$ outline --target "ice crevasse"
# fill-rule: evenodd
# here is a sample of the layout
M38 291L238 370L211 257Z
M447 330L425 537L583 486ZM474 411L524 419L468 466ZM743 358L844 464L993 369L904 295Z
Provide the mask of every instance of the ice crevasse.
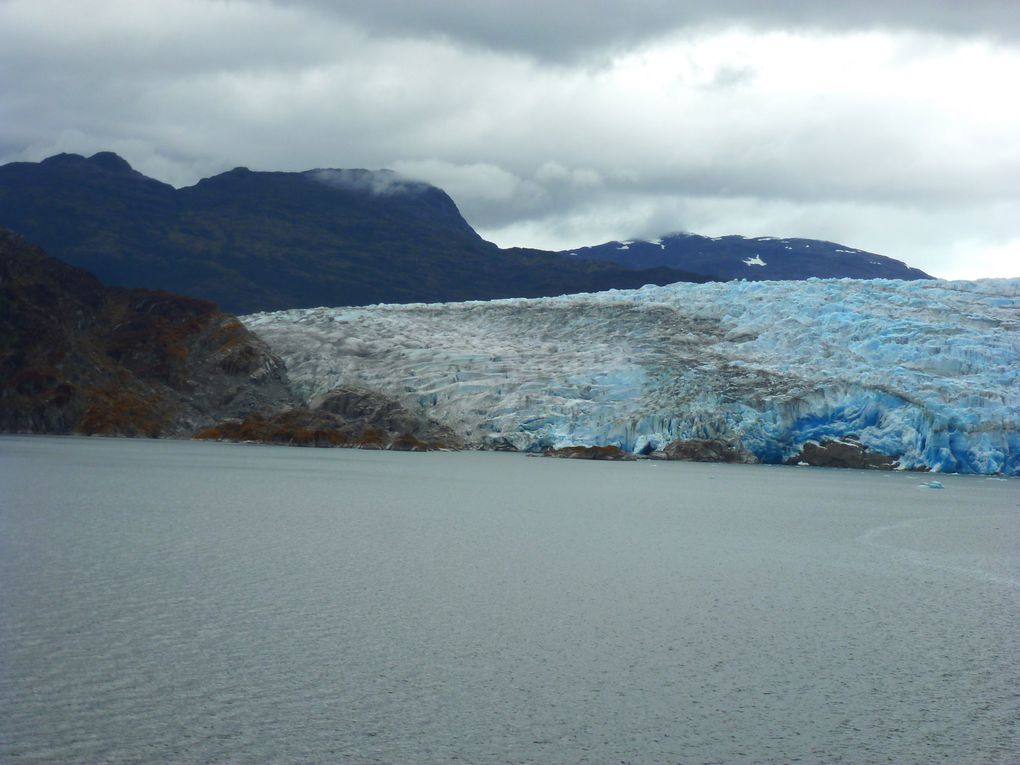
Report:
M840 280L687 284L537 299L292 310L246 316L243 320L284 359L296 389L311 402L340 384L377 389L446 423L479 448L508 445L525 451L572 445L615 445L636 453L660 448L677 439L714 439L741 446L764 462L781 462L798 453L805 443L852 436L867 448L897 458L900 468L924 467L947 472L1020 474L1020 279L949 281Z

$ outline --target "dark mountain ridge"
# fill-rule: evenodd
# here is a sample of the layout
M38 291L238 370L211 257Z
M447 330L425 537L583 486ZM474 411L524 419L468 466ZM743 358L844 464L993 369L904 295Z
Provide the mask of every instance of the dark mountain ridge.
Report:
M890 258L819 240L670 235L654 242L614 242L557 253L525 248L501 249L480 237L464 219L451 198L439 188L385 171L316 169L302 172L256 172L240 167L179 189L147 177L110 151L88 157L63 153L38 162L18 162L0 166L0 225L15 230L60 259L97 275L106 284L161 289L214 301L228 311L244 313L302 307L452 301L545 296L684 281L834 277L918 279L931 277Z
M933 278L924 272L888 257L828 241L798 238L759 237L747 238L740 236L707 237L685 232L667 235L656 241L618 241L560 252L564 256L583 261L608 261L637 270L658 267L678 268L697 273L708 274L723 280L737 279L758 280L795 280L809 278L881 278L911 280Z
M236 313L325 305L362 305L383 302L427 302L541 296L685 281L706 281L707 277L664 268L637 271L607 262L581 262L540 251L502 250L481 238L462 217L451 198L440 189L384 171L318 169L301 172L255 172L239 167L180 190L146 177L115 154L104 152L89 157L61 154L38 163L20 162L0 166L0 225L15 230L60 259L96 274L104 283L162 289L211 300Z

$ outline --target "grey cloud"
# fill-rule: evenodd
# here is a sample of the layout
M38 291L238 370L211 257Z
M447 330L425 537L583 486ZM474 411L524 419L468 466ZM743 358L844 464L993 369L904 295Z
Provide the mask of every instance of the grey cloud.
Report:
M1020 11L1015 0L850 0L830 2L815 0L632 0L623 3L618 0L519 0L487 3L476 0L446 0L437 3L414 0L286 0L285 6L301 5L352 20L377 33L407 36L436 35L485 48L517 52L553 60L569 60L607 51L623 49L685 29L738 25L761 29L813 29L839 32L881 29L915 31L953 36L980 36L995 40L1020 41Z
M356 50L363 33L350 26L332 24L327 27L311 23L308 11L296 7L291 9L255 2L210 2L206 0L184 0L122 3L100 0L86 4L70 0L4 0L0 5L7 32L0 55L11 73L30 74L25 64L45 48L48 65L77 76L100 73L128 78L199 76L241 70L295 71L319 61L325 53L346 47Z
M373 171L358 169L317 169L310 174L314 179L325 185L344 190L369 193L375 195L383 195L418 192L425 188L424 184L387 169Z

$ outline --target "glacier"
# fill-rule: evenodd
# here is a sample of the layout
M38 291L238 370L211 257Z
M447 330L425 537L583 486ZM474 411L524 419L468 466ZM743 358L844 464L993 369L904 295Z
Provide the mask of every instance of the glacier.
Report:
M648 453L678 439L714 439L741 446L764 463L780 463L796 455L805 443L852 437L871 450L898 458L899 468L967 473L1020 475L1020 278L965 281L836 280L679 284L548 298L455 303L300 309L250 315L242 318L285 361L295 390L311 404L339 385L373 388L448 425L476 448L512 448L529 451L577 445L615 445L633 453Z

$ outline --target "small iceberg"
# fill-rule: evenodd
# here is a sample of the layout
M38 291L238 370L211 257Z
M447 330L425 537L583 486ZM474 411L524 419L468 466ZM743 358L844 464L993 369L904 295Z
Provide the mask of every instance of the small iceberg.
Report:
M945 487L943 483L937 480L933 480L922 484L917 488L922 489L944 489Z

